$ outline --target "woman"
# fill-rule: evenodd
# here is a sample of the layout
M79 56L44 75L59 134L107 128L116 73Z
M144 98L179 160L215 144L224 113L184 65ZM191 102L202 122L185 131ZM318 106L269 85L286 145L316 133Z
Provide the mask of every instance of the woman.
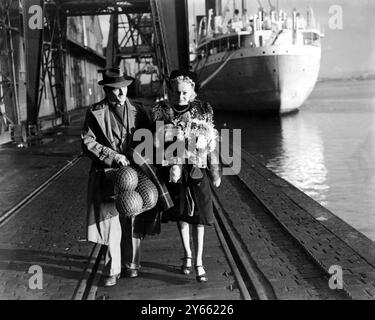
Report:
M179 165L169 160L170 165L164 167L164 180L169 182L167 186L173 198L175 206L163 214L163 222L170 221L176 221L180 234L184 251L183 264L181 268L182 273L189 275L192 271L192 252L190 244L190 226L191 224L195 254L195 264L196 278L198 282L208 282L203 262L204 226L213 224L213 216L212 197L209 179L211 179L214 186L218 188L221 182L217 148L217 132L214 128L213 119L213 111L210 105L197 99L197 77L195 73L177 70L172 72L169 78L169 101L162 101L153 108L153 121L163 121L165 130L172 127L176 130L176 136L181 137L188 146L183 155L179 154L174 160L183 158L183 163ZM165 131L165 137L169 134ZM190 147L192 143L194 148Z

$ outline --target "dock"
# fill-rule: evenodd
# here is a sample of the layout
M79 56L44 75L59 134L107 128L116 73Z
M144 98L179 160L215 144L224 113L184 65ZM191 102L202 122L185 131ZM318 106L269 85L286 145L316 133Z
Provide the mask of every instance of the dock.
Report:
M105 247L85 241L85 204L90 160L80 156L79 134L84 115L76 114L70 127L50 130L44 137L46 142L23 150L1 146L0 153L2 177L7 174L12 184L1 184L0 191L2 206L0 230L0 299L148 300L316 300L375 299L375 247L373 242L293 186L270 171L257 161L255 157L242 150L242 170L238 175L226 176L214 196L215 224L206 228L204 262L209 279L208 283L198 283L193 272L189 277L180 273L182 251L176 223L163 223L160 235L147 237L142 243L142 254L140 276L134 279L121 278L115 287L101 287L100 283ZM28 284L32 273L27 273L32 265L39 265L43 271L43 289L31 289ZM342 268L342 288L330 289L330 279L333 275L332 265Z

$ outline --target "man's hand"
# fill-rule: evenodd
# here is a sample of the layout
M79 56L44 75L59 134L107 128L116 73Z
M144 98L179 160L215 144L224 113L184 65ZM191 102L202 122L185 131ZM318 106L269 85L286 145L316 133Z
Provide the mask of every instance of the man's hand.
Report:
M118 166L122 167L123 166L128 166L130 163L126 157L126 156L119 154L115 156L114 160Z
M218 178L213 181L213 185L216 187L219 187L221 183L221 178Z

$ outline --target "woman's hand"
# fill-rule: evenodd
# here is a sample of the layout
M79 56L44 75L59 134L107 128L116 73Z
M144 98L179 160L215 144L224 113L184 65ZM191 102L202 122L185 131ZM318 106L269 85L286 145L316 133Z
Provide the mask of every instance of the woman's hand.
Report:
M130 163L126 157L127 156L125 156L121 154L117 154L114 159L114 160L118 166L122 167L124 166L128 166Z
M221 178L218 178L213 181L213 185L216 187L219 187L221 183Z
M170 169L170 182L175 183L176 183L180 180L182 173L182 169L181 165L173 165Z

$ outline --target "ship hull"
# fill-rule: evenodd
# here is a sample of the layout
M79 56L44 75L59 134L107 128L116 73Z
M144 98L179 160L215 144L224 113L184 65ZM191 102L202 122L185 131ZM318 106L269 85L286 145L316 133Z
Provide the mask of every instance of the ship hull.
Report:
M311 93L318 78L321 54L321 48L310 46L272 46L265 48L245 48L236 50L230 57L228 52L213 55L206 61L198 64L196 71L202 84L207 81L200 91L200 97L212 103L218 109L270 113L288 113L296 110L301 106Z

